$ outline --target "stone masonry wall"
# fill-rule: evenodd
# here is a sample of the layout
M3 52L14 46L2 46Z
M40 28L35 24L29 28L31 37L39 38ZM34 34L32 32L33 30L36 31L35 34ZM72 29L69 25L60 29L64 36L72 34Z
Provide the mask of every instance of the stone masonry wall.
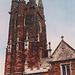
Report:
M52 63L51 68L49 70L49 75L61 75L61 71L62 73L61 69L61 65L64 64L70 64L71 74L71 75L75 75L75 61L68 61L64 62L57 62L59 63L55 62L57 63Z

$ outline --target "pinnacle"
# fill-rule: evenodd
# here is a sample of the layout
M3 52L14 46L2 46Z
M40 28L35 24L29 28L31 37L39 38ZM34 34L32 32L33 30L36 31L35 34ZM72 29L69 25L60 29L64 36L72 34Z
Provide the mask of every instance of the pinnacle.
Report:
M39 8L43 8L42 0L39 0L38 6Z

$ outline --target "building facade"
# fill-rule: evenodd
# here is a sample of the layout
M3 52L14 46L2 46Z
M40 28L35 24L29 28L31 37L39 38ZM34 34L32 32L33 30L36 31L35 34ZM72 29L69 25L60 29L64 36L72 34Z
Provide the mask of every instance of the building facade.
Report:
M51 55L51 50L52 52L50 45L50 41L49 44L49 49L47 49L47 45L46 30L45 18L44 13L44 9L43 5L42 0L38 0L38 5L36 4L36 0L29 0L29 1L27 4L25 0L12 0L11 9L10 13L9 11L10 16L9 31L8 38L8 42L6 50L6 54L5 67L5 71L4 75L75 75L75 50L63 40L63 36L62 39L62 40L53 53Z
M8 44L6 49L6 53L5 70L5 75L22 75L29 74L35 72L35 73L39 72L43 74L42 71L43 73L43 67L41 67L41 59L43 58L47 58L48 56L47 46L46 29L45 19L44 14L42 0L39 0L38 5L36 4L36 0L29 0L29 1L26 5L26 1L24 0L12 0L11 11L9 12L10 16L9 31L8 40ZM49 69L46 69L45 73L47 73L47 70ZM36 69L37 69L37 71L33 71Z
M49 71L49 75L75 75L75 50L63 40L62 40L59 45L58 45L56 49L49 60L50 67Z

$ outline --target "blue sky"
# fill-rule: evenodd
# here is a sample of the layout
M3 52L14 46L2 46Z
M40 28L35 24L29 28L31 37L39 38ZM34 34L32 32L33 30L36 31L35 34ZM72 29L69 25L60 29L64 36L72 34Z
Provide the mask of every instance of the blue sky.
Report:
M66 42L70 44L74 49L75 47L75 0L43 0L44 9L46 22L47 30L47 36L48 42L49 40L52 44L52 48L53 52L54 50L61 40L60 36L61 37L63 34L65 38L64 38ZM4 65L5 61L4 63L5 59L5 53L7 44L8 34L9 23L10 15L9 16L8 11L10 11L11 5L11 0L1 0L0 3L0 75L4 75L3 72L4 72L4 68L5 64ZM29 0L25 0L27 1ZM37 1L38 3L38 0Z

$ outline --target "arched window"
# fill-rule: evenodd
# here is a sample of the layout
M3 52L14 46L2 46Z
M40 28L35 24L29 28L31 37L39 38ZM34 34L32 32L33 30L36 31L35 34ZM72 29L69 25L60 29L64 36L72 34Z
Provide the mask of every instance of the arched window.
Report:
M41 34L42 30L42 26L40 22L39 23L39 31Z

